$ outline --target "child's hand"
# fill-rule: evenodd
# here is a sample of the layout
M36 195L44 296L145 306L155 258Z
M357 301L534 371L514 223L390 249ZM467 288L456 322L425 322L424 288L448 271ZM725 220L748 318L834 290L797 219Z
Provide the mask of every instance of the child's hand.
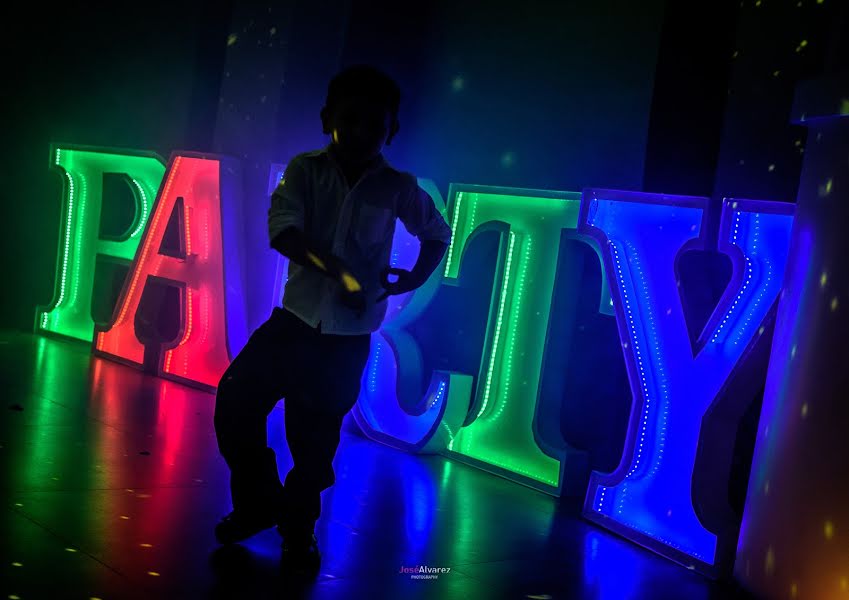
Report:
M343 288L339 293L339 297L342 304L355 312L358 318L361 318L365 312L367 305L365 294L361 290L355 291L349 291Z
M340 299L343 305L353 310L359 318L364 314L367 304L365 294L360 283L354 276L347 265L342 260L337 257L331 256L330 258L333 262L332 266L335 276L341 287L340 294Z
M381 276L381 285L386 290L375 302L379 302L391 295L399 295L416 289L422 285L421 281L409 271L402 269L388 267L383 272ZM389 280L389 275L395 275L398 279L394 282Z

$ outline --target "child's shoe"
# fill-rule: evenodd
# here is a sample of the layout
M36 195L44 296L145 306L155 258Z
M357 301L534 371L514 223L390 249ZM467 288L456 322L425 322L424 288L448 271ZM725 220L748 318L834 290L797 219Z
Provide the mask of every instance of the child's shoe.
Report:
M319 573L321 558L316 537L312 532L307 536L286 536L283 541L281 562L283 567L287 572L309 578L315 578Z
M215 535L219 543L224 544L230 544L242 541L262 531L270 528L276 526L276 519L272 513L248 516L234 511L222 519L215 527Z

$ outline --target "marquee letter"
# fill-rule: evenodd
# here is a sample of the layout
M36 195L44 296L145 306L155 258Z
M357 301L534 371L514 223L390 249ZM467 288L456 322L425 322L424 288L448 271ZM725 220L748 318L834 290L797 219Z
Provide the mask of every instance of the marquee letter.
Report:
M563 441L559 447L540 448L538 395L562 230L576 227L580 201L579 193L451 185L450 194L453 198L452 242L447 254L446 281L457 280L464 250L474 235L493 226L502 229L499 257L483 360L477 382L477 397L472 406L472 420L451 439L445 454L557 495L572 468L584 469L586 455L568 447Z
M423 379L421 352L417 342L403 327L416 320L433 298L441 282L441 269L437 268L427 282L416 290L405 294L389 296L386 317L381 329L374 337L371 353L364 374L360 397L352 413L359 427L370 438L409 452L431 453L442 450L465 419L471 385L471 376L445 371L438 371L432 374L427 391L422 398L420 386ZM420 244L399 222L396 227L392 247L391 266L410 270L416 262ZM445 216L445 203L434 182L419 178L418 185L430 195L439 211Z
M725 201L721 217L718 250L732 259L732 279L697 341L691 342L681 302L675 268L678 255L686 248L708 243L706 231L708 199L603 190L585 190L580 230L596 237L603 248L606 271L614 292L616 316L634 400L622 461L613 474L592 473L584 509L585 516L672 559L710 573L716 563L718 536L705 527L694 509L692 497L692 480L703 417L722 393L734 370L743 366L745 357L765 330L762 324L768 316L779 292L788 250L793 204L745 200Z
M153 153L134 153L104 149L81 149L58 147L51 151L53 164L62 170L65 179L62 219L60 229L55 291L54 299L50 306L37 308L35 328L37 332L48 332L91 342L95 325L91 315L94 277L97 254L128 262L132 260L147 222L149 212L165 171L163 162ZM135 215L128 229L116 238L107 240L100 237L103 176L107 173L117 173L126 175L135 200Z
M164 280L180 289L181 327L177 338L160 344L158 372L161 376L214 387L229 363L229 348L241 347L247 335L240 279L238 232L239 227L237 190L239 173L236 164L214 156L184 153L173 157L149 225L122 293L112 324L96 333L96 354L137 365L143 364L145 348L135 334L134 319L146 283L152 278ZM160 249L169 218L176 209L179 215L181 251L179 257L163 254Z

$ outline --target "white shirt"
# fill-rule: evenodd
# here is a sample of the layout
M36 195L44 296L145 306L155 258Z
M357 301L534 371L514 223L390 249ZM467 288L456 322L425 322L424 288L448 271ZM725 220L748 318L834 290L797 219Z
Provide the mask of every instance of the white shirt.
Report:
M314 328L321 324L322 333L345 335L367 334L379 330L387 308L387 301L374 302L384 291L380 281L381 272L389 266L396 219L400 219L410 234L422 241L431 240L450 241L451 231L429 195L419 187L415 175L393 169L380 154L351 189L340 168L328 148L299 154L288 163L283 177L272 195L268 217L269 241L290 226L298 227L318 250L339 256L347 263L362 286L368 308L361 318L338 301L341 285L316 270L289 262L289 271L283 298L283 306Z

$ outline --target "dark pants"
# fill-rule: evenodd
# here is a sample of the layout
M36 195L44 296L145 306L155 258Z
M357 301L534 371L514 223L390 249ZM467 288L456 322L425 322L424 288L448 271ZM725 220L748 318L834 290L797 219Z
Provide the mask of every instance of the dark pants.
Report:
M249 516L273 513L280 523L281 532L311 533L321 510L320 493L336 482L332 462L338 446L343 418L355 404L359 393L361 377L369 355L370 335L347 336L323 334L309 326L287 310L277 307L266 322L257 329L222 377L217 390L214 421L219 448L231 471L231 492L234 511ZM281 486L274 451L267 446L267 417L281 397L285 397L285 433L294 464Z

